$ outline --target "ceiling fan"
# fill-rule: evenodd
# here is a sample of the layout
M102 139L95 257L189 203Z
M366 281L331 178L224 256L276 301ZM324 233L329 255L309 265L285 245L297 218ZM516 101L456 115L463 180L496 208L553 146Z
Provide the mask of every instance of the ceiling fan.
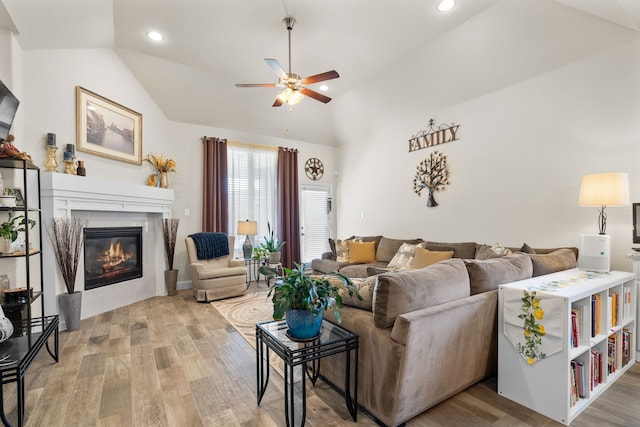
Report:
M279 78L278 83L264 84L236 84L235 87L279 87L284 89L276 98L273 107L279 107L284 104L293 105L301 101L304 95L324 103L328 103L332 99L328 97L305 87L306 85L320 82L332 79L338 78L339 74L334 70L329 71L303 78L296 74L291 72L291 32L296 21L293 17L287 17L282 21L288 32L289 50L289 73L285 72L276 59L267 58L263 59Z

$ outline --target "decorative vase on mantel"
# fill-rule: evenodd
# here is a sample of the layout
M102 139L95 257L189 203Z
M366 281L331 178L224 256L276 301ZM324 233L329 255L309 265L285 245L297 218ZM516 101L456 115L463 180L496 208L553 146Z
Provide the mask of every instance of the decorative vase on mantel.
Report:
M160 187L163 188L169 188L168 172L160 172Z

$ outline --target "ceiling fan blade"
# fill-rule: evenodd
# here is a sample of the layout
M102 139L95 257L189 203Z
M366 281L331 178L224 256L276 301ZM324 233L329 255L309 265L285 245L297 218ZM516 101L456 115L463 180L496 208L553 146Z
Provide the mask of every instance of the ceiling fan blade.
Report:
M302 88L299 90L302 94L317 100L324 103L328 103L332 99L328 97L312 90L306 88Z
M283 79L287 79L288 77L287 73L285 72L276 59L266 58L264 59L267 64L274 72L279 78Z
M277 97L274 102L272 106L273 107L279 107L283 105L283 101L279 98L281 97Z
M275 84L235 84L236 87L274 87L277 85Z
M302 79L302 84L310 84L328 80L332 79L339 78L339 74L334 70L330 71L311 76Z

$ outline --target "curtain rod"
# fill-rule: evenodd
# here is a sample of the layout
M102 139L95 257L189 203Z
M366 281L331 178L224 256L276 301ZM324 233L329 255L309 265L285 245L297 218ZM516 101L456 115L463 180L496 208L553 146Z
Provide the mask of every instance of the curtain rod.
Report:
M241 147L257 149L260 149L274 151L278 152L278 147L268 146L264 145L252 144L234 141L229 140L228 143L230 145Z

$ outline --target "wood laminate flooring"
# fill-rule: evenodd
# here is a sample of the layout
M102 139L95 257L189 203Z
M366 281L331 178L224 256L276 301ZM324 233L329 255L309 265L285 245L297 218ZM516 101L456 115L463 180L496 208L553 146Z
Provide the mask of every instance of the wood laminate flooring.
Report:
M60 361L56 365L45 351L41 352L26 373L26 426L61 426L285 426L282 377L272 370L268 389L260 406L256 405L255 383L256 373L254 350L210 304L194 302L190 291L181 291L175 297L155 297L81 321L81 330L60 333ZM496 377L491 377L469 388L408 422L407 426L561 426L551 420L496 394ZM580 416L572 425L578 427L603 426L640 427L640 364L636 364ZM307 384L307 426L336 426L353 425L342 397L321 381L314 388ZM12 421L16 420L15 384L4 385L5 410ZM376 425L374 418L360 410L357 425Z

